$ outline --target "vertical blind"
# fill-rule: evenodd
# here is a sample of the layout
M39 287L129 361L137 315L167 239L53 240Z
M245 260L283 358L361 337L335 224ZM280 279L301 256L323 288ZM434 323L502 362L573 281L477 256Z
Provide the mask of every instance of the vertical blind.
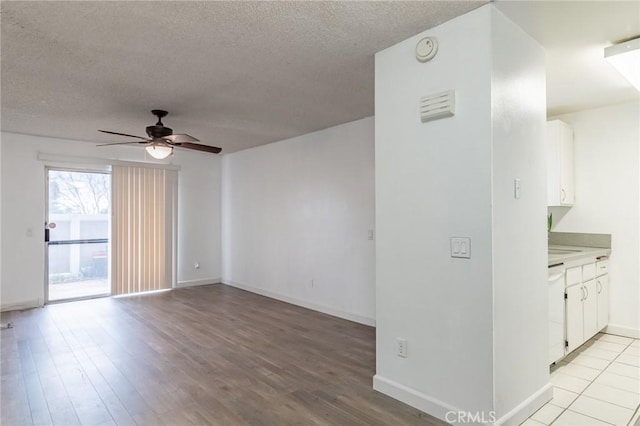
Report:
M112 166L112 214L112 266L113 294L126 294L171 288L173 280L174 216L176 200L177 172L173 170L127 166Z

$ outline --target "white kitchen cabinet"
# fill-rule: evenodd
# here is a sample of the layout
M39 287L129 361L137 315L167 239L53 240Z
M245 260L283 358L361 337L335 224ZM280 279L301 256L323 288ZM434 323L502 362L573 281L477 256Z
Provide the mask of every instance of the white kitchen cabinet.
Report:
M569 125L559 120L552 120L547 123L546 133L547 161L547 190L548 206L573 206L575 196L574 185L574 144L573 131Z
M595 278L583 284L584 293L585 293L583 301L583 342L594 336L599 331L598 326L597 307L598 309L596 282Z
M608 299L609 288L607 271L608 265L607 261L591 262L567 269L566 274L567 279L566 298L566 339L567 353L571 352L602 330L608 324Z
M596 262L596 276L600 276L608 274L609 268L609 262L608 258L600 258L600 260Z
M549 364L554 363L563 358L565 354L565 292L566 288L565 279L565 269L563 265L548 268L548 282L549 326Z
M578 284L567 288L566 291L567 296L566 301L566 331L567 353L572 351L584 343L583 320L583 301L584 293L582 285Z
M597 329L601 330L608 325L609 309L609 282L608 275L602 275L596 279L597 305Z

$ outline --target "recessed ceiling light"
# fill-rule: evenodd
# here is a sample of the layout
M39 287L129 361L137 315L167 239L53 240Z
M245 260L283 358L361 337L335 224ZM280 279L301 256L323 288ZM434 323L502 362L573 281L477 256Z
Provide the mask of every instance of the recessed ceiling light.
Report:
M640 92L640 37L605 48L604 53L605 59L615 68Z

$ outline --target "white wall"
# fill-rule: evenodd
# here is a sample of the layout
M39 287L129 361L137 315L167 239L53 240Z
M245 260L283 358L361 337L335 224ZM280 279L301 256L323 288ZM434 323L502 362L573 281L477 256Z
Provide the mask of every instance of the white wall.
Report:
M545 153L546 85L545 53L542 47L495 8L491 31L492 37L492 134L493 272L494 408L499 419L549 383L548 356L548 314L546 204L546 157ZM514 179L520 179L521 193L519 200L514 197Z
M37 160L38 152L62 155L135 161L145 161L144 150L139 147L96 147L93 143L55 139L2 132L1 177L2 187L1 198L2 259L0 304L4 308L23 306L35 306L43 303L44 293L44 249L43 236L45 188L45 162ZM220 213L221 159L216 156L176 150L171 162L182 167L179 176L178 227L178 284L184 285L219 282L221 275L221 246ZM201 268L195 271L193 264L198 259ZM34 232L32 237L26 236L29 228ZM68 167L83 167L82 163Z
M492 408L493 346L492 336L491 265L491 157L490 22L488 10L481 8L411 38L376 54L375 74L376 132L376 257L377 367L375 387L384 392L383 381L414 390L435 404L489 412ZM456 116L423 124L419 121L419 97L448 89L456 89ZM430 63L422 64L416 61L414 51L416 42L426 35L438 37L440 47L438 54ZM467 236L472 238L472 258L468 260L449 258L449 239L453 236ZM396 357L395 337L407 338L409 354L407 359ZM445 414L426 404L422 409L440 418Z
M206 153L181 150L176 150L175 164L180 164L178 196L178 251L177 258L178 286L184 286L222 282L222 238L221 225L222 157ZM199 262L199 269L195 269L195 262Z
M363 323L373 324L375 299L374 280L374 241L368 240L368 230L374 228L374 197L373 118L367 118L287 140L227 155L223 159L223 282L262 294Z
M2 137L0 137L0 307L2 303L1 297L2 299L2 269L3 271L2 265L3 261L2 252L2 225L1 227L2 219L2 205L3 201L2 196L2 181L3 183L2 176L2 150L3 152L2 145Z
M555 224L552 230L560 232L603 233L612 235L612 251L610 259L610 331L640 337L640 248L639 244L640 224L640 159L640 102L636 101L597 109L587 110L555 117L571 125L574 131L575 142L574 149L575 184L576 198L574 206L570 208L549 208L553 213Z
M376 58L376 279L377 369L373 387L447 421L447 410L483 412L488 422L492 411L499 420L516 423L550 397L546 364L546 304L545 191L543 141L545 114L544 84L544 55L542 49L489 4L377 53ZM456 89L456 116L422 124L419 120L419 97L449 89ZM433 60L423 65L415 60L415 43L426 35L438 37L439 51ZM470 236L472 259L450 258L450 237ZM408 358L396 356L397 337L408 339ZM522 179L522 199L513 201L513 178ZM529 339L524 339L509 327L521 327ZM511 409L519 412L508 421L506 415ZM524 306L524 312L536 315L525 318L519 310Z

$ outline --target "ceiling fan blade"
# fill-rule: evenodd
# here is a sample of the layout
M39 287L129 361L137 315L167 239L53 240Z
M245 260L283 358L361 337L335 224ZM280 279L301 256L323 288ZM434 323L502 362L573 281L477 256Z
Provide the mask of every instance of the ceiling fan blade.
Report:
M176 144L176 146L183 148L191 149L205 152L214 153L216 154L221 152L222 149L218 147L208 146L209 145L198 144L187 142L184 143Z
M165 139L172 143L177 144L185 143L190 142L199 142L199 140L187 134L174 134L163 138Z
M98 146L109 146L114 145L133 144L145 144L149 141L129 141L131 142L127 142L111 143L95 145Z
M118 135L128 137L136 138L146 140L144 141L148 140L148 138L139 136L121 133L109 131L101 130L97 130L100 132L106 133L109 134Z

